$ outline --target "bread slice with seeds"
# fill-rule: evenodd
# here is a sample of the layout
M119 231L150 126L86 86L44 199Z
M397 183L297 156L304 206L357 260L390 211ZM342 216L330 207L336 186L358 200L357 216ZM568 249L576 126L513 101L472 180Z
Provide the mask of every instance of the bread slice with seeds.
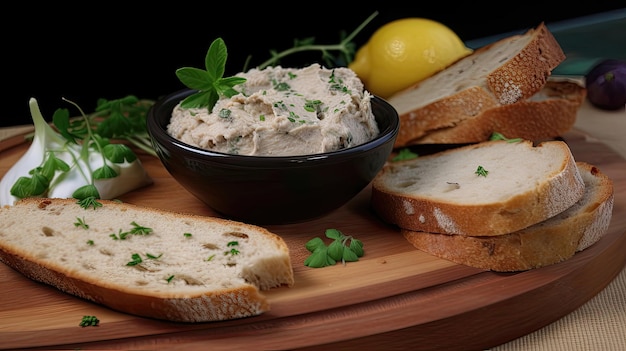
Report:
M181 322L202 322L232 319L258 315L269 310L270 306L261 291L281 286L293 286L294 278L288 247L281 237L261 227L224 219L177 213L112 201L98 200L103 206L86 209L78 205L75 199L54 199L28 198L0 209L0 261L34 280L48 284L75 296L104 305L119 311L146 317Z

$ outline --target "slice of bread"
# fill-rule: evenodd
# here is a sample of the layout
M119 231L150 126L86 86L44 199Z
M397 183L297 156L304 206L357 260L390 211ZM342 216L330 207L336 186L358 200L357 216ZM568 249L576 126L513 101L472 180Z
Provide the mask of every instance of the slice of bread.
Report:
M0 209L0 261L34 280L48 284L75 296L101 304L122 312L152 318L183 322L200 322L224 320L258 315L269 310L269 303L260 291L283 285L293 286L294 278L288 247L282 238L260 227L218 218L181 214L112 201L100 200L101 207L85 209L79 206L75 199L52 199L28 198Z
M512 104L531 97L542 89L551 73L565 58L562 49L546 25L542 23L523 34L511 36L477 49L471 54L463 58L441 71L409 88L390 96L387 100L398 112L401 120L399 134L395 143L395 148L409 145L412 140L419 138L432 130L453 126L468 118L472 118L498 106Z
M547 220L519 231L498 236L476 236L472 237L402 230L404 237L418 249L436 256L453 262L487 270L500 271L521 271L554 264L570 258L577 252L587 248L602 238L607 231L611 220L613 205L613 185L611 180L597 168L587 163L578 162L578 167L585 184L585 194L578 202L563 212Z
M584 194L584 184L570 149L565 142L555 140L543 142L535 146L531 141L511 142L496 140L463 146L408 160L388 163L377 175L372 182L371 204L376 213L385 221L404 229L471 236L489 236L500 235L522 229L547 219L567 209L579 200ZM480 176L479 167L489 173Z
M511 104L498 106L488 109L477 115L460 121L454 125L428 131L421 137L410 141L410 144L458 144L475 143L487 140L495 132L501 133L508 138L520 138L530 140L548 140L562 135L574 126L578 111L586 96L586 89L576 82L568 81L555 81L549 80L540 92L527 99Z

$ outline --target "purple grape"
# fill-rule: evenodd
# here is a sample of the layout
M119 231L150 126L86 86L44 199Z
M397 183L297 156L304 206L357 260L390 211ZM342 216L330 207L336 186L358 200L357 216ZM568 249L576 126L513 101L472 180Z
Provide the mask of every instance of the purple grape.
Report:
M591 104L599 108L607 110L617 110L626 106L626 61L614 59L606 59L597 64L586 74L585 79L587 91L587 97Z

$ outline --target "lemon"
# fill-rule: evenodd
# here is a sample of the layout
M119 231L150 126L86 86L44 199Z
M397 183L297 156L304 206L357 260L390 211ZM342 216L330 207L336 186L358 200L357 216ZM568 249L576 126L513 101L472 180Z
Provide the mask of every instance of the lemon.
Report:
M466 47L456 33L442 23L426 18L405 18L390 22L377 29L366 44L357 50L354 60L348 65L359 77L363 82L365 86L372 94L385 98L422 80L442 70L459 59L472 53L471 49Z

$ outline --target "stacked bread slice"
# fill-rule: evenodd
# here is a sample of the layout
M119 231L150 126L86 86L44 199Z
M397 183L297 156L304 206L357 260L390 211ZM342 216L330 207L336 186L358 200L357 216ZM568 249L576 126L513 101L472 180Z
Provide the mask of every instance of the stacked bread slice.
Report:
M547 81L552 71L565 59L565 55L556 39L545 25L541 24L525 33L504 38L480 48L434 75L388 98L388 102L398 111L401 120L399 134L395 143L396 148L420 144L453 144L474 143L486 140L494 132L499 132L509 138L522 138L532 140L544 140L560 136L574 125L577 111L586 96L586 89L576 82L561 80Z
M398 226L406 239L418 249L454 262L492 271L518 271L541 267L563 261L596 242L607 232L613 208L613 186L611 180L594 166L576 161L566 143L558 140L545 141L536 145L527 140L514 142L499 140L468 145L408 160L392 162L386 165L373 181L371 202L374 210L385 221Z

